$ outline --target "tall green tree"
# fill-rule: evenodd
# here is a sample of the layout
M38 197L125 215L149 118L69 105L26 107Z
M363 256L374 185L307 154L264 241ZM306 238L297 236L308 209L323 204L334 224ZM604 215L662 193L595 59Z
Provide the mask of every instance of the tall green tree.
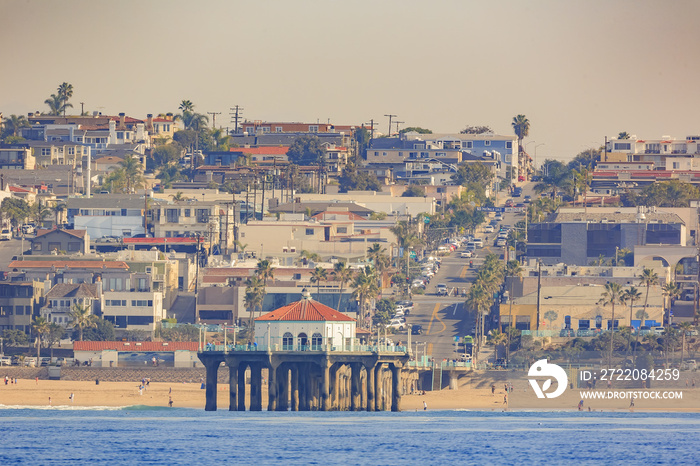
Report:
M358 302L359 307L358 314L360 318L358 325L362 328L367 328L367 304L370 299L377 296L379 291L377 287L376 273L373 268L369 266L360 269L354 278L353 285L354 290L352 295Z
M489 133L495 133L491 127L484 125L467 125L464 129L459 132L462 134L471 134L475 135Z
M83 341L84 329L89 328L97 328L97 316L95 316L87 305L76 303L71 308L69 312L69 318L74 327L78 329L79 341Z
M622 303L629 303L630 311L629 317L630 323L630 328L632 328L633 313L634 303L640 300L642 295L638 288L631 286L625 289L622 294L621 299ZM631 345L631 331L628 335L628 352Z
M55 94L51 94L49 98L44 101L45 104L49 106L49 115L54 116L60 116L64 109L64 104L59 95Z
M522 147L522 143L523 139L529 135L530 123L527 117L523 114L519 114L513 118L512 125L514 132L518 139L519 153L523 151Z
M29 205L25 200L16 198L9 197L2 200L0 204L0 214L5 218L9 218L13 227L15 227L24 222L26 218L30 216L31 212L31 209Z
M310 281L317 284L317 300L320 300L320 287L322 282L327 280L327 272L322 266L318 266L312 271Z
M612 311L610 327L610 334L609 361L609 367L612 367L612 360L615 325L615 305L623 303L622 299L623 293L622 287L619 283L613 282L608 282L605 286L599 304L605 306L609 304L611 305Z
M305 135L295 139L290 146L287 153L288 160L292 163L303 166L315 165L325 159L325 150L322 145L320 139L316 136Z
M6 117L2 119L4 120L0 126L2 127L3 131L0 136L3 138L10 136L19 137L19 131L21 128L30 126L29 122L24 115L16 115L12 114L9 118Z
M354 273L347 265L347 261L340 261L335 263L332 272L334 279L340 283L338 298L335 308L340 311L340 305L342 297L342 293L344 285L349 282L352 278Z
M66 82L64 82L59 85L57 90L58 92L58 96L61 102L62 106L63 116L66 117L66 111L67 107L73 107L72 104L68 103L69 99L73 96L73 86Z
M41 356L40 351L41 347L42 337L47 334L50 330L50 322L45 319L45 318L37 315L31 325L36 335L37 339L37 366L39 366L41 361Z

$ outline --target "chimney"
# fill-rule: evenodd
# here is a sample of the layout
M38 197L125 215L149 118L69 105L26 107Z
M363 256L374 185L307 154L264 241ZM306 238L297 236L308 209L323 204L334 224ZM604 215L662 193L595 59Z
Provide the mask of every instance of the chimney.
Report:
M119 113L119 125L120 129L123 129L125 126L125 113Z
M153 129L153 114L147 114L147 130L152 131Z

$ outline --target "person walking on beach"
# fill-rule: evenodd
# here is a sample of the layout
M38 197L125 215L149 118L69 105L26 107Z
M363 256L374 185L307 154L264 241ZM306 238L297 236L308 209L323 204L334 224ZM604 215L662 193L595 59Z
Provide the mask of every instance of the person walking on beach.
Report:
M168 406L172 408L173 404L173 401L171 396L169 396L169 399Z
M584 401L583 399L579 401L578 407L578 411L582 411L584 406Z
M504 395L504 399L503 403L504 405L508 405L508 396L507 391Z
M634 394L631 399L629 408L632 409L634 408L634 403L635 399Z
M51 403L51 397L49 397L48 401L48 405L51 406L52 401Z
M495 385L492 385L491 387L492 395L495 395Z
M69 397L71 403L75 402L74 401L74 393L71 392L71 393Z
M423 401L424 411L427 411L427 404L425 400Z

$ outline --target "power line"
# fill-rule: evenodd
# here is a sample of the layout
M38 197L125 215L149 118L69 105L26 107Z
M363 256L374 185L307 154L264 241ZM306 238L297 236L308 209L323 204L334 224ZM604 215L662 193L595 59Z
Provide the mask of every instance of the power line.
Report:
M232 121L234 122L234 134L238 134L238 122L241 116L243 108L238 105L236 105L236 106L229 109L233 112L230 113Z
M216 115L218 115L222 113L220 112L207 112L207 114L212 115L212 128L216 128L215 122L216 120Z
M391 133L392 118L397 116L398 115L388 114L383 115L389 118L389 130L387 136L388 137L390 137Z

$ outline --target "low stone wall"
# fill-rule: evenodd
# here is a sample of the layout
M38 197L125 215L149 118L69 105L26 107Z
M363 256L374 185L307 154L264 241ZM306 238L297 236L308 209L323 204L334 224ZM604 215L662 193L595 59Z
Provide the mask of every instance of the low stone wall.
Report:
M97 379L107 382L135 382L147 377L152 382L187 383L199 383L201 379L206 379L206 372L204 368L175 368L155 367L129 368L67 367L63 366L61 370L61 380L68 381L93 381ZM48 367L36 368L30 368L11 366L5 366L0 369L0 378L8 377L20 379L49 379ZM218 383L228 383L228 369L222 366L218 372Z

